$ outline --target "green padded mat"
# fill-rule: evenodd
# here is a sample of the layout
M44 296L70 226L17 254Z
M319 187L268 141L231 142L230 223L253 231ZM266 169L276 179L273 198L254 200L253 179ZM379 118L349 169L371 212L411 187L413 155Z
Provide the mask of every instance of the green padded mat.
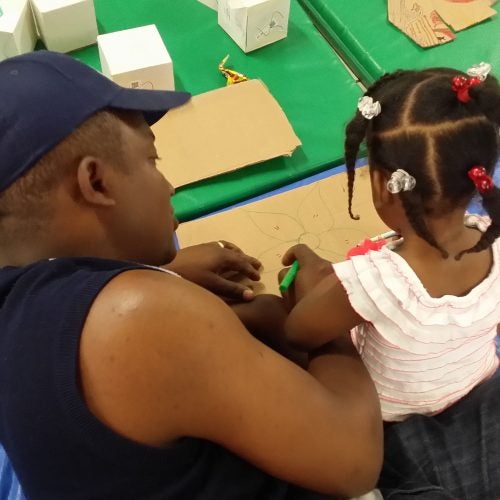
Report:
M284 185L343 162L343 129L354 110L361 91L330 46L316 29L297 1L292 0L288 38L245 55L218 25L216 13L195 0L94 0L100 34L148 24L156 24L173 59L177 88L197 94L226 85L217 68L218 64L226 54L230 54L228 66L246 74L250 77L262 79L283 108L303 144L290 158L279 158L221 176L180 188L173 200L179 220L187 220ZM75 52L71 55L100 70L97 47L93 46ZM223 138L219 147L224 148Z
M479 24L457 33L454 41L443 45L425 49L418 46L395 27L387 19L387 0L299 0L321 32L343 58L363 84L368 85L385 73L399 69L422 68L436 66L450 66L463 70L482 61L490 62L493 66L493 71L500 75L500 14ZM500 3L493 6L498 12Z

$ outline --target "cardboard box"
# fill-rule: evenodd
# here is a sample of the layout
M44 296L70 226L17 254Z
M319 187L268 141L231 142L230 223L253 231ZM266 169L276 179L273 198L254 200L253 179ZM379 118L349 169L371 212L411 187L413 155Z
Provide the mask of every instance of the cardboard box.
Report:
M287 36L290 5L290 0L219 0L218 17L219 24L231 37L244 52L249 52L284 38Z
M98 33L93 0L31 0L33 12L39 33L47 49L63 53L94 44Z
M246 166L284 155L290 156L297 146L301 144L282 109L266 87L260 80L250 80L195 96L185 105L171 110L158 122L152 128L156 136L156 144L160 158L158 167L175 187L231 171Z
M4 0L0 5L0 61L7 58L29 52L33 50L37 39L37 35L32 16L31 7L28 0Z
M97 37L100 58L103 74L118 84L124 87L160 90L175 90L173 63L171 58L155 25L150 25L102 35Z
M218 10L218 0L198 0L199 2L216 11Z

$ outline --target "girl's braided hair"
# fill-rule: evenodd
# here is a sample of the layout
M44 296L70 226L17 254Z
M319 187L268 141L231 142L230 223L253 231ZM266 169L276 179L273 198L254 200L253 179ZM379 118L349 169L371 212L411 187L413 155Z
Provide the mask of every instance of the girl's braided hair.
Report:
M499 154L500 100L500 86L496 78L490 75L481 84L470 87L469 92L471 99L466 103L460 102L452 88L452 77L466 74L450 68L434 68L420 71L398 71L383 76L366 90L366 94L381 103L382 113L371 120L366 120L358 110L346 128L345 155L348 179L348 208L351 218L357 218L352 212L352 203L355 174L355 162L361 143L366 139L371 168L381 168L390 173L402 168L416 179L416 186L413 190L399 193L407 217L417 235L439 250L445 259L448 255L428 228L424 217L449 212L458 206L466 206L475 194L475 186L468 176L469 168L481 164L491 176ZM500 189L495 187L490 191L482 195L484 207L490 216L492 223L475 246L459 253L457 260L465 253L478 252L488 247L500 234Z

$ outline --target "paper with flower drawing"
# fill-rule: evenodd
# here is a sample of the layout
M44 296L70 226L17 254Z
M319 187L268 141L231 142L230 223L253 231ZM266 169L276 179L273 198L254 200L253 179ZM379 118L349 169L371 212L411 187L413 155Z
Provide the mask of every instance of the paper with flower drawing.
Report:
M214 240L228 240L238 245L247 253L260 259L263 264L261 279L263 286L257 286L256 292L278 293L277 274L282 267L281 259L286 250L297 243L305 243L315 250L319 255L334 262L343 260L348 250L364 239L387 231L387 228L378 217L372 203L368 169L364 167L357 170L354 192L353 212L361 217L359 221L351 220L347 212L347 179L344 173L335 175L324 180L211 216L182 224L176 232L181 247Z

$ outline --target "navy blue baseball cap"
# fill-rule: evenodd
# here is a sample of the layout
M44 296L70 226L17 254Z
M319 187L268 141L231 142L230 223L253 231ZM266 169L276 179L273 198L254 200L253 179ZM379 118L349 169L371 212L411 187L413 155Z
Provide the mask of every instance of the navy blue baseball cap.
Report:
M141 111L149 125L155 123L170 109L186 103L192 95L184 92L132 89L123 88L91 68L66 55L47 51L37 51L4 60L0 65L0 192L7 188L24 174L43 156L69 135L80 125L98 111L106 109Z

